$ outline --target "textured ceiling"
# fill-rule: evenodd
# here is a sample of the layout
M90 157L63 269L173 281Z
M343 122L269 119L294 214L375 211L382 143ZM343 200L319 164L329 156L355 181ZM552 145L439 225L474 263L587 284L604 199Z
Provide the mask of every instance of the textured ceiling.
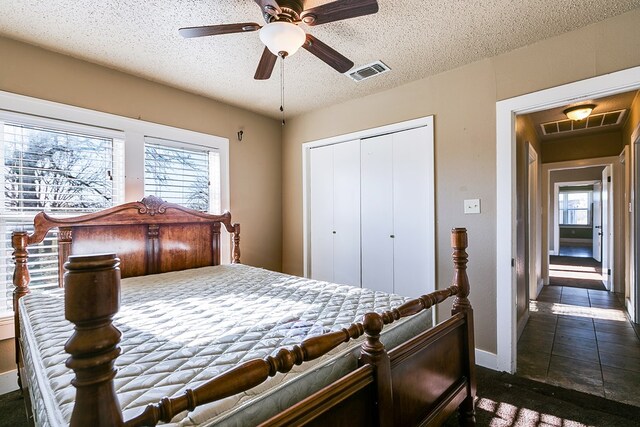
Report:
M0 2L0 34L69 55L179 88L274 117L279 117L280 94L278 65L269 81L254 81L253 76L263 48L257 32L188 39L181 38L177 31L179 27L244 22L264 23L259 8L253 0L7 0ZM311 27L301 25L303 29L348 57L358 66L382 59L393 71L357 84L302 49L285 61L285 86L287 115L291 116L380 91L536 42L640 7L640 0L536 0L524 1L502 0L379 0L378 14ZM328 2L320 0L306 0L307 8Z
M621 129L628 118L629 110L636 96L640 96L640 91L631 91L610 96L582 101L551 109L528 114L540 139L544 141L556 140L574 137L579 133L581 135L605 132L609 132L615 129ZM567 107L581 104L594 104L596 106L591 114L597 114L620 110L627 110L620 124L590 129L582 129L570 132L548 135L543 135L540 124L568 119L563 112Z

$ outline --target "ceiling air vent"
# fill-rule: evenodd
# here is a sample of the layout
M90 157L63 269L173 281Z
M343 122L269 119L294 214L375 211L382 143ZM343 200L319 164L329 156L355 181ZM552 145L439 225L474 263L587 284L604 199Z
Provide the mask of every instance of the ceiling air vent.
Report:
M376 61L376 62L360 67L348 73L348 76L354 80L354 81L359 82L377 75L390 71L390 69L387 65L380 61Z
M543 135L550 135L581 130L586 129L590 129L615 125L622 123L622 119L626 110L618 110L597 114L592 114L586 119L577 121L569 120L564 120L544 123L540 124Z

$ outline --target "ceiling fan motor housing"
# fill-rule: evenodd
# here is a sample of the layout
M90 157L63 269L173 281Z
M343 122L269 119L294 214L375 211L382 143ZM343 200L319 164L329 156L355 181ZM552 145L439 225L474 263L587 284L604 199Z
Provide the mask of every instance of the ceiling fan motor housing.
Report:
M278 0L277 3L280 8L280 13L274 12L269 5L265 6L264 15L265 19L268 23L277 21L294 22L300 21L300 16L304 9L304 0Z

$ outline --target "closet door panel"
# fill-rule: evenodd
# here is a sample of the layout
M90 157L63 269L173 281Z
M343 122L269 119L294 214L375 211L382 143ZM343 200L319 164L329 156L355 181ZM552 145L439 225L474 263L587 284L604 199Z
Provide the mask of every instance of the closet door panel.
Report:
M393 196L394 218L394 292L403 296L416 297L434 290L430 278L433 272L428 271L432 264L429 258L433 252L429 250L430 241L427 229L431 220L428 213L429 186L433 187L433 172L427 165L428 156L427 145L428 132L426 128L418 128L393 134Z
M362 287L389 292L393 292L393 239L389 236L393 235L393 191L392 178L393 174L391 158L393 154L392 145L392 137L388 135L361 140L361 220L362 262Z
M310 190L311 194L310 207L311 249L311 266L310 277L318 280L333 281L333 207L334 203L333 188L333 150L332 146L313 148L310 153Z
M333 265L333 282L361 287L360 265L360 140L355 140L348 142L333 145L333 170L334 218L333 252L334 256Z

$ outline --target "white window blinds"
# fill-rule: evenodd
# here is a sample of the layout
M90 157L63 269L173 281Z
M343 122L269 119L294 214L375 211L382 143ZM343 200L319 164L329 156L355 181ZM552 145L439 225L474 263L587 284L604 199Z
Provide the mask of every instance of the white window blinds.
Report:
M147 137L145 141L145 195L154 195L168 202L175 203L197 210L216 213L220 212L220 165L219 154L217 150L204 147Z
M11 310L12 276L13 270L11 234L15 229L33 232L33 219L36 213L43 211L60 216L70 216L97 211L123 202L124 185L123 174L123 139L101 136L113 132L46 119L31 120L18 118L0 119L0 126L2 145L0 152L2 190L0 198L0 288L4 291L0 299L0 311ZM29 248L30 288L34 290L57 286L57 232L50 232L42 244Z

